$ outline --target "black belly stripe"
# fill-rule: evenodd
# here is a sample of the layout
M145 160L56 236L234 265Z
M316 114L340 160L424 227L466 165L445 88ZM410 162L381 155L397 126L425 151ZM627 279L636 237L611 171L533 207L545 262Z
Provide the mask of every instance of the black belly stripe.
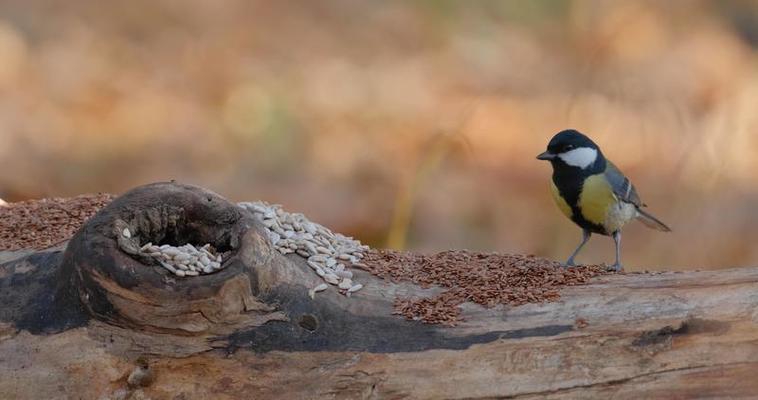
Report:
M572 221L582 228L598 234L609 235L605 228L601 225L591 222L584 217L579 206L579 200L585 178L594 173L579 173L574 169L569 170L554 170L553 177L553 181L557 188L560 194L570 207L572 211Z

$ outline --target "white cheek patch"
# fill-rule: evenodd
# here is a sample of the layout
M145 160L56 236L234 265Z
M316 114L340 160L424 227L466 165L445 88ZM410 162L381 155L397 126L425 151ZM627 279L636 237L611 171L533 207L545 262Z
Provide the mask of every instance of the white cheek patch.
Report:
M592 148L586 147L580 147L558 155L558 157L562 160L567 164L571 166L578 167L584 169L594 163L597 158L597 150Z

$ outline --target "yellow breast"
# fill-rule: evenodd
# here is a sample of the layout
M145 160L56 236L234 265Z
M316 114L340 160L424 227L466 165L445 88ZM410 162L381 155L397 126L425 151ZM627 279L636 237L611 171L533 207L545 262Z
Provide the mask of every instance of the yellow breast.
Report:
M617 200L609 183L602 174L588 176L584 182L581 193L579 197L579 206L585 219L593 223L600 225L604 225L609 208L615 204Z
M579 199L579 206L585 219L593 223L604 226L607 232L611 233L619 229L636 216L636 209L634 205L619 201L605 177L601 174L589 176L584 182L583 187Z
M572 216L572 212L571 208L563 198L561 197L558 189L551 179L551 192L554 200L561 212L569 218L573 217Z

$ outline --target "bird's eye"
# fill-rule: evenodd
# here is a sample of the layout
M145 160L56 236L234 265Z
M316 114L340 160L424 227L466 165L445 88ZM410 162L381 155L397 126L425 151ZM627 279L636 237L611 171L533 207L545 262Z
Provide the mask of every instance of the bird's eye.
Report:
M564 147L564 151L568 151L574 149L575 146L570 144Z

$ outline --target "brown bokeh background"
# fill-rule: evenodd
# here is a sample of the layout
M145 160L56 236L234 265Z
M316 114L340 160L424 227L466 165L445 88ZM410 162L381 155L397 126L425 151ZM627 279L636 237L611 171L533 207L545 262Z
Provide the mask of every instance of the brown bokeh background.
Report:
M635 183L651 211L673 227L673 234L661 234L635 223L624 231L624 260L628 270L651 269L717 268L758 264L758 111L758 7L747 1L452 1L212 1L192 0L109 2L79 1L0 1L0 196L8 201L100 191L118 193L145 182L173 179L206 186L234 200L261 199L278 203L375 246L432 250L453 248L524 253L564 259L578 242L581 233L553 205L548 193L549 165L534 159L554 133L570 126L591 135ZM579 261L613 261L612 240L600 237L592 241Z

